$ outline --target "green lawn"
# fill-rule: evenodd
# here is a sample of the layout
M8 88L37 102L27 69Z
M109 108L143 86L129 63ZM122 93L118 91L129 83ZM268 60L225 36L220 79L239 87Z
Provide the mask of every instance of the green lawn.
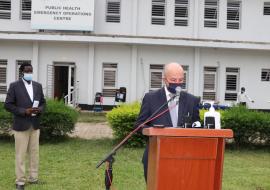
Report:
M55 144L44 144L40 146L40 179L46 183L43 185L27 185L26 190L75 190L104 190L104 166L98 169L94 169L96 165L103 156L108 153L112 146L112 141L107 139L99 140L87 140L71 139L67 141ZM224 167L223 190L270 190L270 150L257 150L253 151L245 150L240 151L232 150L226 150ZM145 184L143 176L143 171L141 163L141 156L144 149L129 149L125 148L120 150L116 156L116 161L114 164L114 185L116 190L145 190ZM14 143L1 140L0 143L0 190L9 190L14 189Z

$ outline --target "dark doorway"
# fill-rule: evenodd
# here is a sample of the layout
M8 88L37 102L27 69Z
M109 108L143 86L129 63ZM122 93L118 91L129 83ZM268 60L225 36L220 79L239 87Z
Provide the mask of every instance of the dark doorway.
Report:
M69 71L69 67L67 66L55 66L54 69L55 74L54 81L54 98L61 99L63 99L68 93L68 84L69 78L68 80Z

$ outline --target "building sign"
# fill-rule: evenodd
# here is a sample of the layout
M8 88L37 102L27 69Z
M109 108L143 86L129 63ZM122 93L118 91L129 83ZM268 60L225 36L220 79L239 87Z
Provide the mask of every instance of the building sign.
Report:
M40 29L61 30L76 30L89 31L93 31L94 19L94 0L33 0L32 2L31 21L31 25L32 29Z

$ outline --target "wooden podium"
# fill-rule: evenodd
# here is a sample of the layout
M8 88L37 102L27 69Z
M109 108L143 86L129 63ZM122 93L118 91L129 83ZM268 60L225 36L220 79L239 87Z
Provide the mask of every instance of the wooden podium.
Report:
M233 138L233 131L229 129L222 130L206 129L164 128L163 129L157 128L143 128L143 134L149 136L149 149L147 190L221 190L222 186L223 161L224 157L225 142L225 138Z

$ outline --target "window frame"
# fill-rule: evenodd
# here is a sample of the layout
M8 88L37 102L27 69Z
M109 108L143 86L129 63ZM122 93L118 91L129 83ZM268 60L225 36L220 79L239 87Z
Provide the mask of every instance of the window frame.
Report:
M267 68L262 68L261 71L261 82L270 82L270 68L266 69ZM267 73L264 79L263 78L263 72L267 72Z
M237 95L239 91L240 83L239 85L240 79L240 68L238 67L227 67L226 70L226 74L225 72L226 77L225 92L224 100L227 101L237 101ZM227 80L227 76L230 76L228 75L232 75L236 76L236 82L235 80L236 89L234 90L228 90L227 87L228 87ZM230 99L228 98L226 98L226 94L228 96L232 95L235 97ZM236 71L229 71L229 69L234 70Z
M218 68L213 66L206 66L204 67L203 76L204 77L203 84L203 94L202 99L206 101L215 101L217 100L217 96L218 80L218 71L217 73ZM206 74L210 75L214 75L214 89L205 89L205 85L207 85L206 83L205 76ZM205 93L214 93L215 95L214 99L206 99L205 97ZM211 69L215 69L215 71L210 71ZM205 70L208 69L209 69L209 71Z
M240 0L227 0L227 11L226 26L227 29L234 29L238 30L241 29L242 8L242 1ZM230 11L237 10L238 10L238 20L229 20L228 17L228 13L230 9ZM229 7L228 4L231 3L239 3L239 7ZM234 23L238 23L238 28L231 26L229 25L232 24L236 24Z
M207 28L218 28L219 24L219 0L205 0L204 3L204 27ZM214 18L206 18L206 10L208 9L215 9L215 12L216 18L212 19ZM208 4L207 6L207 3L211 3L209 2L216 2L216 5L210 5ZM216 24L213 24L214 23Z
M189 84L188 86L189 82L189 66L187 65L182 65L182 66L184 70L184 83L183 81L184 85L184 89L183 87L182 90L187 91L188 91L188 88Z
M163 82L164 72L164 65L152 64L150 64L149 71L149 90L151 91L156 90L162 87L163 85L164 87L164 80ZM152 85L152 73L155 72L161 73L161 86L159 87L153 88ZM150 68L152 67L161 67L159 68Z
M21 0L20 3L21 1L20 7L21 5L20 10L20 19L23 20L31 20L31 14L32 4L32 0ZM30 10L23 10L24 6L23 7L23 3L25 3L25 1L28 2L30 2Z
M103 62L102 65L102 92L104 97L113 97L115 96L116 88L117 90L118 72L118 63L107 62ZM105 86L105 71L114 71L115 73L115 79L114 86ZM104 67L104 66L107 65L113 65L117 68L111 67L112 68Z
M105 22L108 23L121 23L121 0L107 0L106 3L106 7ZM109 10L109 4L112 3L119 3L119 9L116 10L120 12L118 13L110 13ZM111 17L112 17L111 19L113 20L107 19Z
M263 15L265 16L269 16L270 14L270 1L265 1L263 7ZM269 10L268 9L267 13L266 15L265 9L266 11L266 6Z
M190 4L189 0L180 0L175 0L174 15L174 26L188 26L189 24L189 15L190 13L189 8ZM186 9L186 13L188 13L183 17L178 17L176 16L176 12L177 8L184 8ZM181 4L180 1L184 1L182 2ZM185 4L186 3L182 3L184 2L188 2ZM178 4L177 1L180 3ZM178 24L176 23L179 22ZM185 23L187 24L184 24Z
M7 73L8 67L7 69L8 61L7 59L0 59L0 68L4 68L5 70L5 81L3 82L0 81L0 87L1 87L0 90L0 95L5 95L7 92L7 75L8 71ZM5 88L5 90L3 93L1 88Z
M167 0L152 0L151 3L151 25L166 25L166 17L167 13L166 15L167 5ZM156 6L164 6L164 10L163 14L164 14L163 16L159 16L153 15L153 7ZM163 2L157 2L159 1L165 1Z
M11 0L0 0L0 2L7 2L8 3L9 1L9 10L3 9L0 9L0 19L6 20L10 20L11 18L11 11L12 7ZM3 4L2 6L4 6ZM1 8L1 5L0 7Z

